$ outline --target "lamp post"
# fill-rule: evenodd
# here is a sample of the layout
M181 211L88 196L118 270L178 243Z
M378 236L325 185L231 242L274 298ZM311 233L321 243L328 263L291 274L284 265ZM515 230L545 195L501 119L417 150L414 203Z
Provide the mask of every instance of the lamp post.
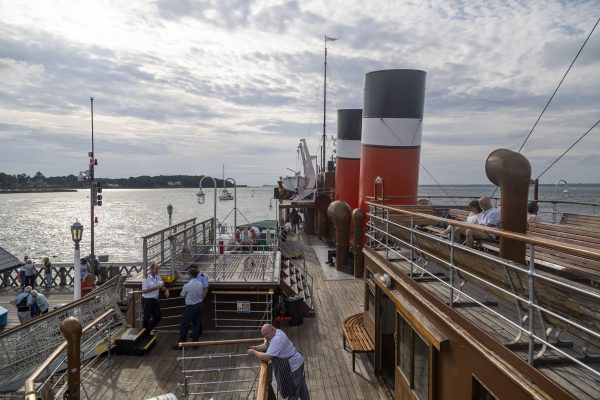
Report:
M237 228L237 185L235 179L231 178L226 178L225 182L229 181L233 182L234 188L234 227L233 229L234 239Z
M273 208L272 201L273 200L275 200L276 209L275 211L276 223L276 227L279 223L279 219L278 214L279 210L278 203L279 199L272 197L269 202L269 209L271 212Z
M217 263L217 245L216 241L217 227L217 183L215 179L209 176L203 176L199 183L199 190L197 194L196 193L198 204L203 205L205 202L205 193L203 192L202 183L205 179L209 178L213 181L214 193L214 199L213 222L213 235L212 239L213 243L213 257L214 275L214 279L217 279L217 273L216 269Z
M172 221L173 207L170 203L167 207L167 211L169 219L169 226L173 225L172 224Z
M83 225L77 221L71 225L71 231L72 239L75 243L74 252L74 300L80 299L81 295L81 273L79 265L80 255L80 248L79 244L82 238L83 232Z

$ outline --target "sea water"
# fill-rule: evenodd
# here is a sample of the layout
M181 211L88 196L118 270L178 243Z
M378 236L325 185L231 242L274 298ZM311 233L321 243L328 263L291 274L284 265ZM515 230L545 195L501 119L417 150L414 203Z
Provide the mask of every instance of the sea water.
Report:
M21 259L26 254L41 264L43 257L50 257L52 262L72 262L74 245L71 239L70 225L77 220L84 225L84 234L81 244L81 255L87 255L90 251L90 207L89 190L80 190L76 192L58 193L34 193L0 194L0 246ZM171 204L174 208L172 219L174 224L195 217L199 222L213 217L214 193L211 189L205 189L206 201L202 206L198 204L195 194L199 189L103 189L103 206L94 208L99 220L95 227L95 255L108 255L110 261L123 262L134 262L142 260L142 237L168 226L167 204ZM276 202L272 200L273 188L264 187L260 188L241 188L237 189L238 225L268 219L275 219ZM444 187L424 186L419 189L420 196L471 196L475 198L493 193L495 188L491 186L454 186ZM569 186L568 200L595 203L600 203L600 186ZM217 201L217 218L232 227L234 201ZM563 187L541 186L540 199L564 199ZM592 214L600 214L600 208L588 206L561 206L559 211ZM456 198L449 200L432 199L433 203L466 205L470 199ZM552 222L552 205L541 205L540 218ZM268 209L271 201L273 209Z

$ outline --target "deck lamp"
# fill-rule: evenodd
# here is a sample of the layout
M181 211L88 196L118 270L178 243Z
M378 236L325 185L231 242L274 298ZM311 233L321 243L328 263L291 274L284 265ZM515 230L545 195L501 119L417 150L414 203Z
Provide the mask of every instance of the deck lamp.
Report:
M199 183L199 190L196 194L198 203L202 206L205 202L205 195L202 184L205 179L210 179L213 183L214 192L213 217L213 226L211 236L213 251L213 255L214 275L216 280L217 274L217 245L216 241L217 213L217 184L215 179L209 176L203 176Z
M79 244L82 239L83 233L83 225L77 221L71 225L71 231L72 239L75 243L74 252L74 300L77 300L81 298L81 273L79 264L80 256L80 248Z
M199 193L196 193L198 204L202 205L203 204L205 203L205 194L202 189L201 187L198 192Z
M167 210L169 221L169 226L173 225L172 224L172 222L173 206L170 204L167 205Z

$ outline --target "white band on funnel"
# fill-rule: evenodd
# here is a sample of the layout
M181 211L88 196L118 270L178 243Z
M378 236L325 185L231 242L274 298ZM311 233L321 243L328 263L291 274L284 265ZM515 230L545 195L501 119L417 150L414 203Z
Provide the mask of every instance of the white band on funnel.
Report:
M340 158L355 159L360 159L361 147L361 140L346 140L338 139L336 142L336 156Z
M422 120L411 118L363 118L361 144L364 145L388 147L404 147L413 148L421 146L422 130Z

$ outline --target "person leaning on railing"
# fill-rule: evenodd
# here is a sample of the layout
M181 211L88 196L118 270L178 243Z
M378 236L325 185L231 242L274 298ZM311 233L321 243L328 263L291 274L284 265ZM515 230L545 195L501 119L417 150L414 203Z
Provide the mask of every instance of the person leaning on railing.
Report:
M278 389L284 398L292 400L310 400L310 397L304 376L304 356L297 350L284 332L270 324L264 324L261 329L261 335L266 339L266 343L256 346L252 346L248 349L247 354L255 357L262 361L271 362L273 366Z

